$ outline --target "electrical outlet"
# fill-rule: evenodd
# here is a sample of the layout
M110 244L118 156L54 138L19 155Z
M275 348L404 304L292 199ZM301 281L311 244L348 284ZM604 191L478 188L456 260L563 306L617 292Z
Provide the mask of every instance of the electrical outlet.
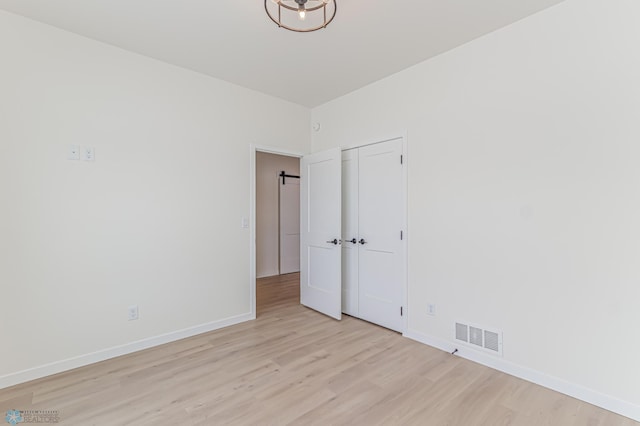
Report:
M130 321L134 320L138 320L139 316L139 314L138 305L133 305L128 307L128 320Z
M436 316L436 305L434 304L428 304L427 307L427 314L431 316Z

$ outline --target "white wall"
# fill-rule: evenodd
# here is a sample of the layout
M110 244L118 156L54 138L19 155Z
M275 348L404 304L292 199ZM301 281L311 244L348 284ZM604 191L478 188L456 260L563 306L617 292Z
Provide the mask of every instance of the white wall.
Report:
M263 152L256 152L256 274L258 278L270 276L279 275L279 186L281 181L278 176L283 170L292 175L299 175L299 158L289 157Z
M175 337L174 331L188 329L183 335L250 318L249 229L241 229L241 218L249 216L250 144L262 144L300 152L309 150L308 109L112 47L0 11L0 288L3 302L0 311L0 387L19 381ZM95 163L67 161L67 148L70 143L95 147ZM139 304L140 320L127 322L127 306ZM286 126L281 125L282 116L288 117Z
M640 166L640 3L633 0L571 0L312 110L312 122L320 122L323 130L313 135L312 151L373 141L408 130L409 139L409 336L453 350L453 321L460 319L504 330L504 360L490 360L461 348L461 353L640 419L640 346L637 341L640 313ZM437 317L427 316L427 303L437 304Z

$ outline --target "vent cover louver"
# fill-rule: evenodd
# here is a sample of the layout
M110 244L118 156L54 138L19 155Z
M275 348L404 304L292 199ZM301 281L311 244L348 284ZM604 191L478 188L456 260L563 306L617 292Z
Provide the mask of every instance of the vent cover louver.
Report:
M482 347L483 345L482 329L471 326L470 329L470 336L469 343Z
M468 326L463 324L457 323L456 324L456 339L464 342L468 342Z
M495 351L496 352L500 352L500 342L499 335L500 334L486 330L484 332L484 347L489 350Z
M472 325L464 322L455 322L455 340L463 343L471 347L502 356L502 332L476 325Z

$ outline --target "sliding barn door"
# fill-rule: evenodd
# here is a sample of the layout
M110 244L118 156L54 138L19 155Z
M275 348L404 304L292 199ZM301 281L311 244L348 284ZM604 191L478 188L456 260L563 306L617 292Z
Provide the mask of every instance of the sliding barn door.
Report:
M301 161L300 200L300 230L301 304L337 319L341 319L341 152L338 148L328 151L304 156Z
M280 194L279 192L280 244L280 274L287 274L300 271L300 183L299 179L291 177L282 177L279 182Z

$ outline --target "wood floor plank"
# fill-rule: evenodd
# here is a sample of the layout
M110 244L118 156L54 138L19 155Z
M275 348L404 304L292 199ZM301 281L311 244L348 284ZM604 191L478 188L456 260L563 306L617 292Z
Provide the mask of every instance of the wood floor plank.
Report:
M396 333L348 316L339 322L299 305L299 273L282 276L259 279L257 289L257 320L237 325L13 387L0 391L0 414L9 409L30 410L59 410L62 425L139 425L143 426L184 425L360 425L537 426L541 425L578 426L631 426L640 424L583 402L404 338Z

